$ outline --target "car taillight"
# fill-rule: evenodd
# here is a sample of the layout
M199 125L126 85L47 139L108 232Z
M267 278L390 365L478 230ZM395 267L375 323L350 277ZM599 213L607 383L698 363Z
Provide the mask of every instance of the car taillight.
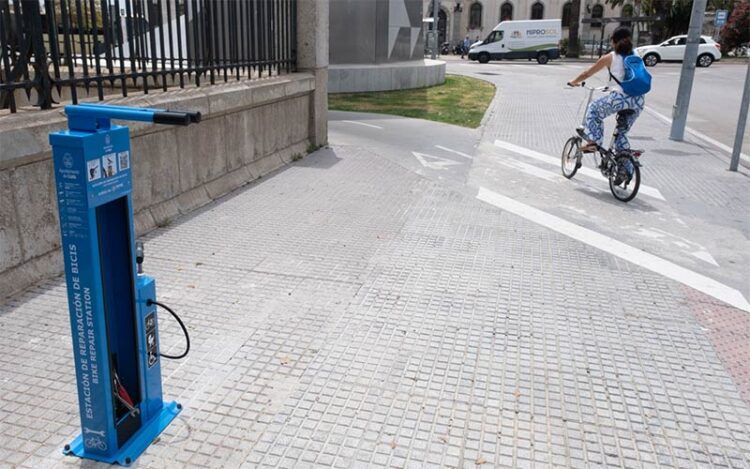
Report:
M721 46L720 43L716 43L714 44L716 48L720 50Z

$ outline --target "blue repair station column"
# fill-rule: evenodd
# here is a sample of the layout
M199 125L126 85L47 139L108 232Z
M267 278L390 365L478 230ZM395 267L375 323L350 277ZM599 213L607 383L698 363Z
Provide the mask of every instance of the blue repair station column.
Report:
M65 453L109 463L130 464L141 454L182 409L178 402L163 402L157 328L155 283L153 278L137 273L136 267L132 196L132 162L128 127L111 124L112 119L184 125L200 121L200 114L118 106L83 104L65 107L69 129L49 134L52 148L59 213L82 433L63 449Z

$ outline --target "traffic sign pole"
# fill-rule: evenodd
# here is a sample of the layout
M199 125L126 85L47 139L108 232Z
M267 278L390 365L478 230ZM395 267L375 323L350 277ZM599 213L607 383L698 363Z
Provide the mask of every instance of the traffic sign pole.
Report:
M707 0L695 0L693 4L681 74L676 101L673 110L673 117L670 135L670 139L677 141L683 141L691 94L701 33Z
M748 109L750 106L750 59L748 59L748 66L739 116L734 144L732 157L730 165L730 171L737 171L739 163L742 146L748 115Z

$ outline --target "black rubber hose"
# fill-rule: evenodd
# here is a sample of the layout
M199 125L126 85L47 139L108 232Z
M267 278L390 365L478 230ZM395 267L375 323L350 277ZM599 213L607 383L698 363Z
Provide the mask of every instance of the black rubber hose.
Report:
M190 349L190 340L188 332L186 327L183 322L175 312L169 307L161 303L154 300L149 299L147 302L147 306L156 305L168 311L176 320L180 326L184 334L186 342L186 346L185 350L182 354L178 355L171 355L160 353L161 357L169 359L175 359L175 360L184 358L189 353Z

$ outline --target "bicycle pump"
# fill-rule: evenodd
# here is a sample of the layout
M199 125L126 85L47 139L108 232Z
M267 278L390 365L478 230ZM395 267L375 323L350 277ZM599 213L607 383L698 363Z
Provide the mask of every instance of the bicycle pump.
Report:
M169 424L181 410L180 403L163 401L156 310L155 279L139 273L137 266L132 197L132 175L129 128L111 124L112 119L182 125L200 122L200 114L119 106L80 104L65 107L69 130L50 133L52 149L65 269L82 432L75 440L64 448L64 453L108 463L131 464Z

